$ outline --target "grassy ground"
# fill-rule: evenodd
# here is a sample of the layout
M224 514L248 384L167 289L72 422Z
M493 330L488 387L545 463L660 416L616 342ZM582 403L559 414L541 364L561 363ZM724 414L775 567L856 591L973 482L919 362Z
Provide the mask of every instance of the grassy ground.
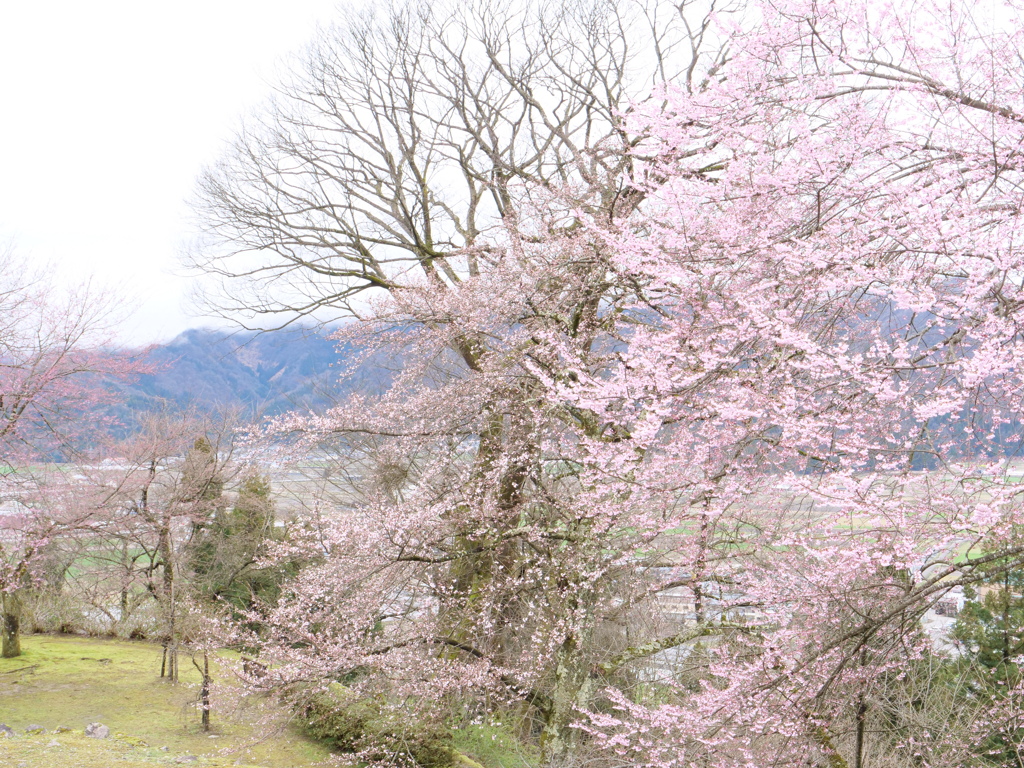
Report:
M239 704L240 696L230 688L222 693L220 707L215 701L210 735L202 732L195 704L200 677L187 656L180 658L181 682L174 686L159 678L161 649L148 643L30 635L22 639L23 655L15 659L0 659L0 722L16 729L16 738L0 738L0 765L9 768L127 768L160 765L228 766L239 765L266 768L306 768L326 761L327 751L286 726L282 718L261 701ZM94 721L109 726L112 737L104 740L85 738L83 728ZM28 737L24 730L31 725L41 725L48 733ZM54 734L57 727L71 728L71 732Z

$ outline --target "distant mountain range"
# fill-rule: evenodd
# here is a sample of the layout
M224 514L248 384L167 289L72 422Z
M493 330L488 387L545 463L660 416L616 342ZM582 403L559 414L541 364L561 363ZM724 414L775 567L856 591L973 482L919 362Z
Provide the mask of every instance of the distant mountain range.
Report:
M123 404L119 409L121 420L130 425L139 414L167 407L174 409L191 406L201 411L237 409L243 418L267 417L297 409L320 409L336 402L355 391L382 391L389 378L388 372L379 366L364 364L342 379L341 374L352 351L325 337L324 333L300 327L259 333L244 331L233 332L208 329L195 329L184 332L169 343L151 348L148 359L158 369L123 387Z
M321 411L354 393L375 394L385 391L391 382L393 369L401 364L402 352L395 361L374 357L360 362L362 352L326 338L325 333L306 328L291 328L277 331L257 332L196 329L186 331L169 343L151 348L148 359L158 370L121 387L120 403L114 414L127 432L132 430L141 415L166 408L174 410L190 407L202 412L236 411L242 420L262 419L294 410ZM992 425L983 413L933 418L929 424L938 439L949 440L968 456L1024 456L1024 446L1018 438L1020 422ZM971 438L965 429L969 422L975 422L977 436ZM925 469L930 454L922 453L919 460Z

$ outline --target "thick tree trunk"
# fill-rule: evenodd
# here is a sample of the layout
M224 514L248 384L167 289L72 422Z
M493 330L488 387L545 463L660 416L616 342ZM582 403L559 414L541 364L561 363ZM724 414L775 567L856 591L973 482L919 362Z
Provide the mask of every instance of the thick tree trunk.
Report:
M479 521L472 515L468 527L456 534L455 541L457 555L453 561L449 577L455 599L452 604L443 609L442 622L452 640L471 645L490 655L497 649L492 645L497 635L491 622L482 621L487 601L494 597L490 594L494 573L496 550L500 545L493 539L501 532L492 528L482 531L474 527ZM503 413L493 404L488 406L488 425L481 433L473 475L473 485L481 489L493 482L492 473L502 454L506 431ZM477 629L483 623L491 627L487 637L477 637ZM503 478L496 483L499 497L505 493ZM507 503L499 502L501 508L507 508ZM509 525L515 524L510 515Z
M563 615L572 618L575 628L570 626L554 655L550 692L541 710L543 725L540 740L542 766L553 766L565 763L574 750L576 730L570 726L578 718L580 709L584 709L589 705L594 683L590 673L592 657L589 652L592 648L594 595L580 584L561 584L566 598Z
M569 727L578 716L578 709L588 706L592 683L584 657L584 650L589 644L587 639L570 634L563 642L556 653L554 661L554 677L549 701L543 712L543 724L540 740L542 766L551 766L564 763L574 747L574 729Z
M0 620L0 658L14 658L21 655L20 636L21 602L17 592L14 591L2 594L2 614Z

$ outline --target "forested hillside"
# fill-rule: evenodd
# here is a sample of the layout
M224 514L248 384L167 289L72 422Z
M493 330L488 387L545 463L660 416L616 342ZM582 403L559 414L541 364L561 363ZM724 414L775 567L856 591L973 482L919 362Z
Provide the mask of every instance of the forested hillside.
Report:
M190 329L167 344L154 347L147 357L155 370L124 386L125 396L118 412L122 421L130 424L138 415L169 406L173 408L192 406L202 411L221 410L238 410L242 419L275 415L294 409L319 408L332 403L352 392L379 391L389 375L377 360L372 365L359 365L353 351L327 338L326 332L299 327L261 333L246 331L235 332L209 329Z

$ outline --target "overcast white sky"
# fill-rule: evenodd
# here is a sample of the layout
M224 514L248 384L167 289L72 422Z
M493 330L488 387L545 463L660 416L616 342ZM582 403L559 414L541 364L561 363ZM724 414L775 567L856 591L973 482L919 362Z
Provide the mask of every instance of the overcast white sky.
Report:
M178 274L178 250L189 235L186 203L200 169L217 158L242 116L259 107L286 58L312 38L318 23L327 24L336 15L337 0L178 0L170 4L132 0L25 0L0 2L0 239L35 261L52 263L59 279L76 280L92 275L97 282L113 285L139 305L124 333L125 342L136 344L167 340L185 328L210 323L189 313L183 304L187 280Z

